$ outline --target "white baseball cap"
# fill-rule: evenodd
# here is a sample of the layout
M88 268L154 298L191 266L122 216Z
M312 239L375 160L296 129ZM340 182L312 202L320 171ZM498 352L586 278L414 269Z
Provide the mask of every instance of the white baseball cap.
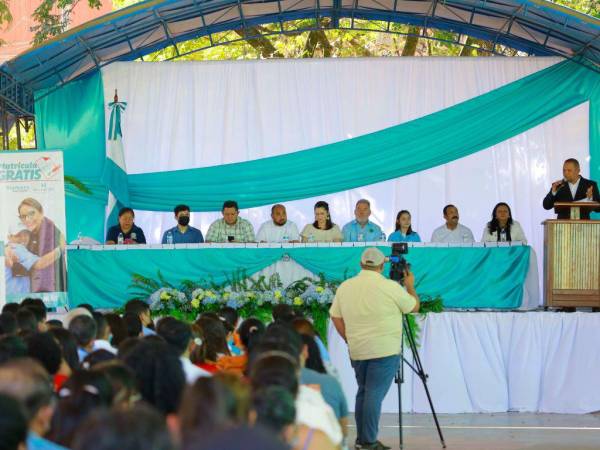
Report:
M361 263L366 266L373 267L377 267L381 265L385 262L385 257L383 253L378 249L374 247L369 247L362 252L361 259Z

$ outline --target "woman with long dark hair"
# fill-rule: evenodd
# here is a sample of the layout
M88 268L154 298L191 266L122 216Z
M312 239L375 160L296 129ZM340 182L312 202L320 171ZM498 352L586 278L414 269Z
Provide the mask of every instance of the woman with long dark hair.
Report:
M315 221L312 223L305 226L300 234L303 242L342 242L343 236L340 229L331 219L328 202L323 201L319 201L315 204L314 209Z
M407 210L402 210L397 213L395 227L395 231L389 235L388 241L393 242L421 242L421 238L417 232L413 231L411 224L411 213Z
M482 238L482 242L503 242L520 241L526 243L527 240L519 223L512 218L512 213L509 205L503 202L499 202L494 208L492 212L492 218L490 222L488 222L483 232Z

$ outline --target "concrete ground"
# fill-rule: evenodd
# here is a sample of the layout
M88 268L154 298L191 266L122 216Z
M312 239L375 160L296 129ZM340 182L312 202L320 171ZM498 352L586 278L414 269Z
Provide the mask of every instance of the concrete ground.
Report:
M600 449L600 413L580 415L519 413L497 413L495 414L442 414L438 415L447 448L465 450L496 450L529 449L551 450L562 449L576 450L583 449ZM432 416L428 414L403 414L404 449L435 450L442 448ZM399 449L398 432L398 417L394 414L383 414L380 423L379 440L397 450ZM356 436L356 430L351 419L348 443L353 444Z

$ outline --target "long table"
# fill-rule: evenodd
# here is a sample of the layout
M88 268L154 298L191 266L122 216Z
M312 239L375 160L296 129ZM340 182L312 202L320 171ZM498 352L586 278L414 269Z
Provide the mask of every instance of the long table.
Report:
M166 281L179 286L183 280L197 280L210 278L217 283L224 283L234 273L243 270L250 275L279 273L284 285L308 275L323 274L328 280L342 280L358 273L361 253L366 246L376 246L389 256L392 245L384 242L327 244L205 244L114 246L68 246L67 250L69 303L71 307L83 303L89 303L98 308L113 308L122 306L131 296L130 286L133 273L156 279L159 272ZM472 309L535 309L539 304L538 272L532 247L517 244L505 245L492 243L486 246L477 243L459 246L411 244L406 256L415 274L417 291L421 295L442 297L445 308Z

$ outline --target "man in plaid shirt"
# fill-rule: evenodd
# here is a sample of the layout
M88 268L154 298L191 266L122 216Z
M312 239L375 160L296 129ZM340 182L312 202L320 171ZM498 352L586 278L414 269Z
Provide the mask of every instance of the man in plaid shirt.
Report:
M211 224L207 233L206 241L218 243L233 242L238 243L255 242L255 236L253 227L251 223L243 218L239 217L239 209L236 201L229 200L224 202L222 209L223 218L216 221Z

